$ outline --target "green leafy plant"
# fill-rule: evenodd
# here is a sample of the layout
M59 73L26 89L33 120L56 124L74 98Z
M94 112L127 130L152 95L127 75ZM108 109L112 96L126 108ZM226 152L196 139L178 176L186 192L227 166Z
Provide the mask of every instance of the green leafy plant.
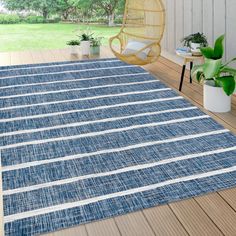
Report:
M72 41L69 41L68 40L67 45L72 46L76 46L80 45L80 41L78 40L70 40Z
M102 37L95 37L91 38L91 46L93 47L97 47L101 46L102 42L101 44L102 40Z
M193 68L192 73L193 78L196 78L199 83L203 81L213 81L215 87L222 87L225 93L229 96L233 94L235 90L236 82L236 69L229 66L230 62L236 61L236 58L234 58L228 62L223 64L222 59L224 55L224 44L223 46L225 36L223 35L217 39L215 43L214 48L209 47L205 47L201 48L201 51L205 59L205 63L202 65L198 65Z
M201 44L202 47L204 47L208 46L208 42L206 36L202 33L195 33L183 38L181 41L185 47L187 47L191 48L191 43L196 43Z
M93 33L84 33L78 36L81 42L82 41L90 41L92 39Z

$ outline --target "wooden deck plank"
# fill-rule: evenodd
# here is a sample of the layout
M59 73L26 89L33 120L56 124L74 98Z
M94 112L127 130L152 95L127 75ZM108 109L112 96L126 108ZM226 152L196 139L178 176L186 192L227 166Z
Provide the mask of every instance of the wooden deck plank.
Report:
M65 61L65 57L64 56L65 51L59 49L57 50L53 50L52 52L54 55L55 60L60 62L61 61Z
M46 62L44 58L43 59L41 51L35 51L31 52L32 59L34 63L38 64Z
M44 60L44 62L48 62L48 63L52 62L56 62L56 59L54 55L53 50L43 50L41 53L42 56Z
M219 192L220 196L224 198L231 207L236 211L236 188L231 188L233 189L230 189Z
M11 63L9 64L14 65L18 65L22 64L21 56L20 52L12 52L10 53L10 57Z
M223 235L220 231L208 216L201 208L196 202L194 199L189 199L187 200L169 204L171 208L179 220L187 231L191 236L197 236L201 235L212 236Z
M195 198L198 203L206 213L218 227L225 235L230 235L235 236L236 234L236 213L219 194L215 193L214 193Z
M24 51L26 52L22 52L20 53L21 61L22 64L34 64L33 57L32 58L32 53L29 51Z
M168 205L163 205L165 206L160 206L148 209L143 210L143 212L147 220L152 227L156 235L161 236L167 235L170 236L187 236L188 234L182 225Z
M116 224L114 219L112 217L111 219L103 220L104 221L99 221L91 223L85 225L88 235L89 236L119 236L121 235Z
M142 236L144 235L153 236L155 235L153 231L143 214L142 211L138 211L138 212L131 213L129 214L116 217L115 216L115 221L118 227L120 232L121 232L122 236Z
M0 66L7 66L11 65L11 58L10 53L0 53Z
M81 226L71 228L55 232L47 234L44 234L44 236L66 236L64 235L71 236L88 236L88 234L86 230L85 225L81 225Z

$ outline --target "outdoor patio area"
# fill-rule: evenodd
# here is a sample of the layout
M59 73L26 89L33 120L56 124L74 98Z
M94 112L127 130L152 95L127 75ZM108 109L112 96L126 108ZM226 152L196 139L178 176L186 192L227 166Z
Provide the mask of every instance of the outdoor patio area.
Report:
M194 236L205 235L210 236L223 235L236 236L236 188L231 189L210 194L160 206L112 218L105 220L87 224L57 232L46 234L52 236L114 236L119 235L126 236L147 236L158 235L162 236L167 235L180 236L189 235ZM32 51L18 52L0 53L0 65L4 66L68 61L73 61L87 59L80 56L71 56L68 49L62 49L60 50L54 50ZM232 112L227 113L213 113L203 109L202 93L203 95L202 86L193 81L193 85L189 83L189 71L185 76L183 88L180 94L190 101L226 128L236 134L236 97L233 96ZM162 56L158 61L153 64L145 66L144 68L165 84L176 91L178 91L181 74L181 66L172 62ZM102 47L100 58L111 58L113 55L108 47Z

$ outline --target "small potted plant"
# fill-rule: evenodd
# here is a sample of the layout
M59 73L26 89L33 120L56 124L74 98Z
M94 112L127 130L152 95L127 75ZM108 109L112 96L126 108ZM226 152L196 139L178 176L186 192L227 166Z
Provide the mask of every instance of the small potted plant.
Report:
M87 55L86 56L90 54L90 45L92 37L93 34L85 33L84 33L79 36L80 40L80 42L82 54L83 56Z
M72 41L68 41L67 44L68 45L70 46L70 53L73 55L78 54L78 50L80 43L80 41L78 40L70 40Z
M204 81L204 107L208 110L215 112L229 112L231 109L231 96L235 90L236 69L229 66L230 62L236 61L236 58L233 59L226 63L223 63L222 60L224 53L224 48L223 44L224 38L224 34L216 40L214 48L208 47L201 48L201 51L205 59L205 63L202 65L198 65L193 68L192 73L193 78L197 78L198 82Z
M182 41L185 47L187 47L191 49L192 54L197 56L198 55L202 55L201 52L200 48L209 46L208 45L208 44L206 36L202 33L194 33L196 34L192 34L182 39Z
M98 55L100 54L100 50L101 42L102 38L100 37L93 37L91 40L91 49L90 51L92 55Z

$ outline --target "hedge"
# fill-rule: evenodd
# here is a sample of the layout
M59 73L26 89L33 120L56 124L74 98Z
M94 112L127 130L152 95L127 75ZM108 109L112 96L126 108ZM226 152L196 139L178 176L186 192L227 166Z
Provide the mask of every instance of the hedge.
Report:
M57 23L61 21L62 20L58 17L54 17L56 18L49 19L45 21L45 20L42 16L30 15L24 18L17 15L7 14L0 14L0 24L10 24L27 23L31 24L44 23Z
M16 15L0 14L0 24L16 24L21 22L21 18L17 15Z

